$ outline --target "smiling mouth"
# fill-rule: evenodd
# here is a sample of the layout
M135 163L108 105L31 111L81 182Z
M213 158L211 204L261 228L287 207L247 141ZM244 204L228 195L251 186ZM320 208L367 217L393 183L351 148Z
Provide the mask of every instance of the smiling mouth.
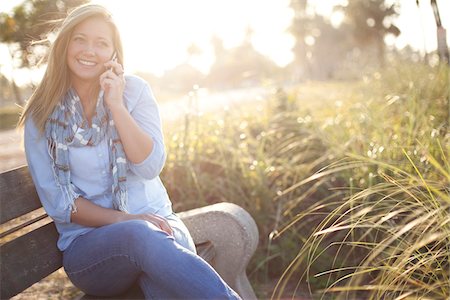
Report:
M81 65L88 66L94 66L98 63L85 60L79 59L77 60Z

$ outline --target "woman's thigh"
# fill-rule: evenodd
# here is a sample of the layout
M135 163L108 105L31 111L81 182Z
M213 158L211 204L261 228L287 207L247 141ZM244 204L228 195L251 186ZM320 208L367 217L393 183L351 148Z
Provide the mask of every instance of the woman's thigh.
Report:
M237 295L207 263L191 251L181 245L171 236L159 229L152 223L140 220L132 220L97 228L88 233L77 238L64 253L63 260L64 267L69 277L75 285L88 294L103 296L110 296L124 292L141 276L140 284L148 298L156 296L169 295L173 298L205 299L240 299ZM174 224L174 236L183 231L189 233L180 226L180 222L172 217L170 222Z
M68 276L75 285L86 293L101 296L109 296L124 292L135 282L142 273L142 269L137 262L140 256L137 252L141 248L139 244L139 240L152 235L145 231L159 230L153 224L144 221L135 220L113 224L97 228L79 237L64 251L63 260L63 265Z

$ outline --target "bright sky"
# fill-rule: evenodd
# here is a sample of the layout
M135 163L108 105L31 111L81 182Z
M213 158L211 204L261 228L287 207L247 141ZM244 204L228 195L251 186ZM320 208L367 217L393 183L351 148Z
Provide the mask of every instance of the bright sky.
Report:
M188 57L186 49L191 43L195 43L202 51L201 56L190 62L206 73L214 58L210 42L213 34L223 39L226 47L232 47L241 43L246 29L249 25L254 31L252 42L255 48L262 53L270 57L278 64L283 66L289 63L293 57L291 50L294 40L286 31L292 17L292 11L288 8L289 0L229 0L225 1L211 0L102 0L93 0L107 7L112 12L121 32L125 50L125 67L129 72L139 71L148 72L160 75L166 70L186 61ZM403 33L394 43L401 48L409 43L414 49L428 52L436 49L436 27L429 0L421 0L421 10L417 8L414 0L401 0L401 13L396 23ZM443 25L447 30L447 40L450 44L450 0L438 0ZM11 65L8 52L4 45L0 45L0 71L9 77L11 76ZM331 14L331 5L346 0L309 0L319 12L326 15ZM22 0L1 0L0 11L9 11ZM32 77L39 78L39 74L29 75L16 70L15 76L19 84L26 82Z

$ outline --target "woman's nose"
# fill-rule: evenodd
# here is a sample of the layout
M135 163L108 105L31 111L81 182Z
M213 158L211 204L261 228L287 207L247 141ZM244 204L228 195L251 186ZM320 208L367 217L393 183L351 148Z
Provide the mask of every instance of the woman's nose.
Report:
M84 56L88 57L92 57L95 56L95 52L91 50L87 50L83 52Z
M94 45L88 44L87 44L85 49L83 50L85 51L83 51L86 56L95 56L95 50Z

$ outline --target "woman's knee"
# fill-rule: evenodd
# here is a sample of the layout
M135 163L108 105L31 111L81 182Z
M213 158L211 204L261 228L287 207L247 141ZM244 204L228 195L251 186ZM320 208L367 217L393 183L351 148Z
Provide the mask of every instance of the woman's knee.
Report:
M161 245L164 240L171 239L168 235L157 227L153 223L143 220L129 220L121 223L117 223L117 232L118 236L128 243L129 246L136 246L142 249L148 246L152 246L153 249L157 245Z

